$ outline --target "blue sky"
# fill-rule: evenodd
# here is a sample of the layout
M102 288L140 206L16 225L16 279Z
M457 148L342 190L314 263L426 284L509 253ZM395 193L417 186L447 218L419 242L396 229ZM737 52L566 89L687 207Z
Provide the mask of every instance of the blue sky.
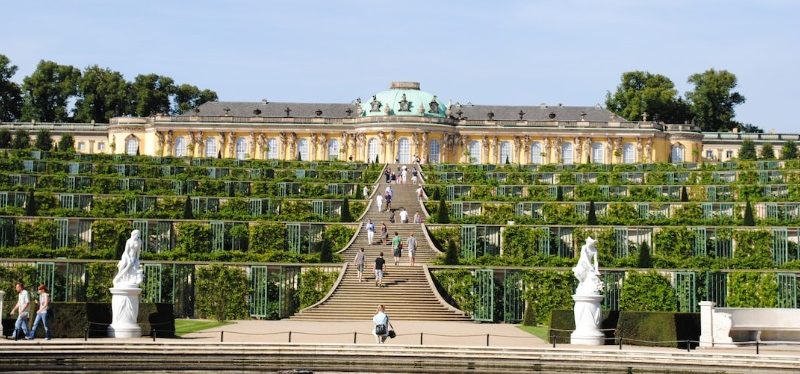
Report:
M739 90L748 100L737 108L737 119L780 132L800 132L792 109L798 100L800 53L800 1L782 0L747 1L631 0L580 1L277 1L95 1L6 1L3 5L3 29L0 33L0 53L7 55L19 68L15 81L31 73L41 58L81 67L96 64L122 72L128 80L140 73L158 73L173 77L176 81L216 90L223 101L257 101L346 102L385 89L392 80L420 81L423 89L447 100L485 104L537 104L592 105L603 102L606 90L614 90L623 71L644 70L669 76L681 92L688 90L687 76L711 68L731 70L739 79Z

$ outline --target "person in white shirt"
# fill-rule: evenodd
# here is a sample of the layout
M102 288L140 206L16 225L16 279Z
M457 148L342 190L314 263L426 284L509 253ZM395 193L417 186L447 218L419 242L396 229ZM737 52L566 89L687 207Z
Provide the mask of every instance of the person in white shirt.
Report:
M376 204L378 212L381 212L382 210L383 200L383 196L380 194L376 194Z
M368 244L372 246L373 242L375 231L375 226L371 220L371 219L367 222L366 228L368 236Z
M377 344L383 344L389 335L389 330L392 329L393 331L393 327L389 321L389 316L385 312L385 305L379 305L377 309L376 313L373 317L373 322L375 326L372 332L376 339Z
M416 190L418 201L421 201L426 200L425 197L424 190L421 184L420 184Z
M408 213L404 208L402 209L401 209L399 214L401 223L408 223Z
M12 338L16 339L20 337L17 333L21 330L25 338L28 334L28 320L29 316L28 309L30 302L30 297L22 282L15 282L15 288L18 293L18 301L10 312L10 315L14 316L15 310L18 314L15 324L14 331L12 335Z
M364 186L363 189L362 194L363 192L364 199L368 199L369 197L369 188L366 186Z
M407 183L407 169L406 171L405 169L401 171L401 180L403 184Z

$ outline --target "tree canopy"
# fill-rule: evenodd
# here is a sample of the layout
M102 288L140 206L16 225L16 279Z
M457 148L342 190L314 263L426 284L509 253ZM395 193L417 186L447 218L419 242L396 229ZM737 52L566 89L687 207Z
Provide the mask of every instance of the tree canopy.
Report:
M17 70L17 66L11 64L7 56L0 54L0 121L13 121L18 119L21 115L22 97L22 92L19 86L11 80Z
M111 117L124 115L129 106L128 91L130 86L125 80L121 73L94 65L87 67L84 71L78 87L80 95L75 104L75 120L79 122L107 122Z
M65 122L70 118L67 106L68 100L76 95L81 74L80 70L70 65L60 65L52 61L41 60L32 74L24 79L22 87L24 95L22 110L22 121L34 120L46 122Z
M729 130L740 125L734 120L735 114L734 107L745 102L745 97L737 92L733 91L737 85L737 79L735 75L725 70L716 70L712 68L702 73L692 74L687 81L694 85L694 90L685 93L698 124L703 131L716 131Z
M649 118L670 123L682 123L689 119L689 106L678 95L673 82L667 76L641 71L631 71L622 74L621 82L614 93L607 92L605 101L607 108L628 120L633 121L643 120L643 113L647 112Z

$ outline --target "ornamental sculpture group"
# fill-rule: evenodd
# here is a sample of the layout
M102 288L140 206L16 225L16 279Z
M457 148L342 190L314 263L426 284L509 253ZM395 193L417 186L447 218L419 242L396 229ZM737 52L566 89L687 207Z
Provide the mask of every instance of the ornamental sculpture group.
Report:
M573 296L575 303L574 309L575 329L571 336L570 344L599 345L604 345L604 335L599 329L602 315L600 305L604 297L600 293L603 287L599 272L596 242L593 238L588 237L580 252L580 256L577 264L572 270L579 283Z
M113 286L110 290L112 294L112 323L108 329L108 336L122 338L141 337L141 329L137 322L141 290L140 285L143 279L143 273L139 261L142 244L139 230L133 230L130 237L127 241L121 258L117 265L118 271L113 280Z

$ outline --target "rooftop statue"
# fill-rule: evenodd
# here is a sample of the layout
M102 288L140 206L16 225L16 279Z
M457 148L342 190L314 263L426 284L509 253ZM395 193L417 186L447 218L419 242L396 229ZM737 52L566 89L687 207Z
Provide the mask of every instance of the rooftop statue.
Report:
M382 105L380 101L379 102L374 94L370 103L371 107L370 112L380 112L380 109Z
M130 237L125 244L125 248L120 260L117 265L118 272L113 279L113 283L116 288L119 285L129 285L138 286L142 281L143 276L140 268L139 259L140 252L142 247L142 243L139 230L133 230Z
M398 111L405 112L410 112L410 110L411 102L407 101L406 94L402 94L401 100L397 103L400 105Z

